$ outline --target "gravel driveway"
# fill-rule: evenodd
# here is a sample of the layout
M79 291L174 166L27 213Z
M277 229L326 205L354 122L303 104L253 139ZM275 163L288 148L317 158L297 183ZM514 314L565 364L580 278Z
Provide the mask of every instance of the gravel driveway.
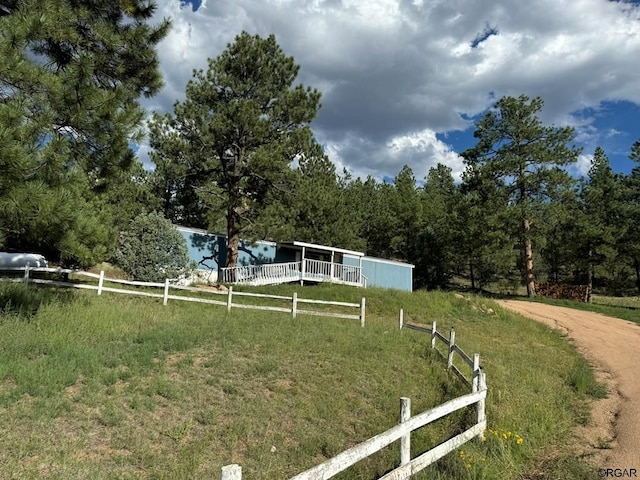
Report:
M579 437L585 444L585 452L591 455L599 468L626 469L628 473L635 473L640 479L640 325L627 321L589 312L531 302L505 300L497 302L503 307L562 331L571 339L582 354L593 363L597 371L597 379L607 384L609 392L608 398L594 402L591 425L580 429ZM628 471L635 468L635 472Z

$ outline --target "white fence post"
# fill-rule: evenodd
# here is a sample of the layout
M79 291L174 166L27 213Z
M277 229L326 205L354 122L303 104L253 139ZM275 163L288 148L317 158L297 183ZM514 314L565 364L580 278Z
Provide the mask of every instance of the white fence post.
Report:
M450 333L449 344L448 363L448 367L446 368L450 369L453 365L454 352L455 340L455 331L454 327L451 327Z
M472 378L472 393L478 392L479 385L480 365L480 357L478 353L474 353L473 357Z
M221 480L241 480L242 476L242 470L240 465L234 464L230 464L232 465L223 466L221 472Z
M228 289L227 304L227 308L228 314L231 310L232 306L233 287L231 285Z
M164 290L163 305L165 305L166 306L168 302L169 286L169 280L167 277L165 280Z
M365 317L366 301L365 297L362 297L361 304L361 313L360 315L361 327L364 327L365 325Z
M477 423L479 424L486 421L485 405L486 401L484 398L477 401ZM484 391L487 389L486 380L486 375L484 372L480 372L478 376L478 384L479 391ZM484 429L480 434L479 432L478 438L483 438L485 431Z
M294 319L296 318L297 314L297 292L294 292L292 298L292 315Z
M408 431L405 435L400 438L400 465L402 466L410 463L411 459L410 447L411 431ZM407 421L411 418L411 403L410 398L402 397L400 400L400 417L399 422L401 424Z
M97 295L101 295L103 286L104 278L104 272L105 271L101 270L99 280L98 286Z
M404 313L402 307L400 310L399 317L399 327L401 331L403 327Z
M23 282L26 285L28 285L29 281L29 265L28 265L26 266L25 266Z
M431 336L431 348L433 349L435 348L436 340L436 323L435 319L432 323Z

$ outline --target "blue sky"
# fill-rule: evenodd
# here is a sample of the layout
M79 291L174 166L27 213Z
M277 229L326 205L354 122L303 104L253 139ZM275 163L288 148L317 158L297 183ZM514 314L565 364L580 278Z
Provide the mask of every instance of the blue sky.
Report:
M241 30L265 36L274 33L280 45L301 66L299 82L322 91L322 108L312 125L316 137L339 169L346 168L356 176L394 177L406 163L420 180L439 162L448 165L458 177L464 168L459 153L474 144L473 121L503 95L541 96L545 101L542 119L546 124L571 125L576 129L576 143L584 149L579 161L570 171L577 176L587 172L595 146L603 147L616 171L628 173L634 165L627 157L632 143L640 138L640 68L640 7L637 2L614 2L607 0L539 0L530 3L519 0L264 0L158 0L157 19L170 18L174 24L171 32L158 48L166 85L160 94L144 104L149 111L171 111L174 101L182 99L193 69L206 68L207 58L216 58ZM149 146L142 144L138 154L148 162Z

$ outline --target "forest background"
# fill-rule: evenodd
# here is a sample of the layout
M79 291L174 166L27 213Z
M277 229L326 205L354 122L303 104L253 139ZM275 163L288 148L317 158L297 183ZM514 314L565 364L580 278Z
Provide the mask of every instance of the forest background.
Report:
M173 113L154 115L148 126L155 170L146 172L130 146L146 132L145 115L138 100L154 95L162 85L155 48L171 27L168 21L149 26L155 7L153 3L131 0L114 4L95 1L78 5L62 0L32 4L15 0L0 8L0 49L5 60L0 76L0 246L8 250L37 251L62 264L86 266L112 259L120 235L138 215L157 210L172 223L228 233L231 251L229 265L234 265L233 249L238 239L298 240L351 249L415 264L415 287L440 288L462 279L472 288L498 287L502 291L516 291L523 285L534 295L534 281L581 283L620 293L640 292L640 142L633 143L630 158L639 165L626 175L613 172L604 149L596 148L588 175L582 179L570 176L567 167L576 162L581 151L575 147L573 129L542 124L543 98L503 97L476 122L476 146L462 152L466 169L459 183L444 164L431 168L425 178L417 178L406 165L391 182L351 177L348 171L339 171L314 138L311 123L320 108L320 92L295 83L300 67L280 49L274 36L264 38L243 33L203 70L194 72L183 102L176 102Z

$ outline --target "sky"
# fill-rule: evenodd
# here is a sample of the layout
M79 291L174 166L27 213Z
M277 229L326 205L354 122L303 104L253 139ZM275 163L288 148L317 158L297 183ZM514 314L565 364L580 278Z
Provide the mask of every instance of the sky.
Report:
M627 158L632 144L640 137L640 2L600 0L384 0L158 0L155 21L170 17L174 26L158 48L165 87L158 95L143 102L148 112L171 112L175 101L184 99L186 85L195 69L207 69L207 58L215 58L243 31L264 36L274 33L281 48L301 66L297 82L318 89L322 94L322 106L311 125L316 138L340 172L345 167L353 176L393 179L405 164L411 167L417 180L423 180L430 168L440 163L450 166L457 179L465 168L459 153L475 145L474 122L502 96L541 96L545 103L540 119L547 125L574 126L577 146L584 148L578 162L569 171L576 177L587 174L595 146L603 147L615 171L627 173L636 165ZM143 143L137 152L148 166L149 146Z

